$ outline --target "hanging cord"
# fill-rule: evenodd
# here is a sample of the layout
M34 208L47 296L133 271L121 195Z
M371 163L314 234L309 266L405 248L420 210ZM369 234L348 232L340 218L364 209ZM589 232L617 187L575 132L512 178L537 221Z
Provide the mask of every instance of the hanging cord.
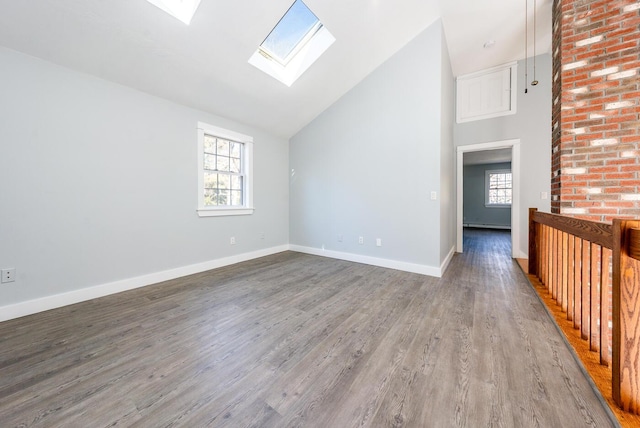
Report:
M528 0L525 0L525 88L524 93L527 94L528 92Z
M534 25L533 32L534 36L533 37L533 80L531 83L532 86L536 86L539 83L536 78L536 0L533 1L534 9L534 18L533 27Z

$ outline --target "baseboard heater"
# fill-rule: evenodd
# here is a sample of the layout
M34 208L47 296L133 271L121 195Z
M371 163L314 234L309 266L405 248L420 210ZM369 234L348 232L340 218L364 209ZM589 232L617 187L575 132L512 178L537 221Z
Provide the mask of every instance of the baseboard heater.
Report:
M509 225L500 225L482 224L468 223L464 223L463 226L466 227L479 228L496 229L511 230L511 226Z

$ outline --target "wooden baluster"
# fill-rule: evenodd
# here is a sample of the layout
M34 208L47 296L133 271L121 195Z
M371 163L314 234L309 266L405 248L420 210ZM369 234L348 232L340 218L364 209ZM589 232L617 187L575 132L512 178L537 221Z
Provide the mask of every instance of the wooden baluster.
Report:
M582 262L582 250L583 240L579 238L575 238L575 259L574 270L575 292L575 312L573 325L575 329L581 329L582 311L582 291L583 287L582 282Z
M544 253L542 258L543 266L541 278L543 284L547 287L548 281L548 259L549 255L548 240L548 226L542 224L543 231L542 235L543 239L543 251Z
M549 292L553 298L553 263L554 255L553 257L554 246L553 235L554 237L553 229L549 226L549 258L548 275L547 279Z
M567 311L567 319L571 321L575 318L574 310L575 306L575 283L574 276L575 254L575 247L574 249L575 237L572 235L568 235L568 250L567 252L568 256L566 268L567 274L568 291L566 311Z
M609 303L611 284L609 280L611 271L610 270L610 263L612 251L608 248L602 247L600 268L601 266L601 273L600 282L601 286L600 301L600 340L601 344L600 349L600 362L602 365L609 366L611 361L610 356L609 320Z
M590 350L597 352L600 350L600 332L599 328L600 304L600 274L599 269L601 248L599 245L591 243L591 267L590 290L591 294L590 303Z
M548 260L549 256L548 249L548 226L542 224L543 230L543 242L544 254L542 259L543 261L543 268L541 277L542 281L541 281L543 285L547 286L548 282L547 278L548 276Z
M553 256L552 279L552 297L557 303L558 293L558 277L559 265L558 258L561 253L558 249L559 243L559 232L557 229L553 229Z
M546 255L544 243L545 242L544 237L545 230L545 226L541 224L537 224L539 231L538 238L539 236L539 242L538 265L539 263L538 269L537 276L541 283L543 283L544 271L544 259Z
M555 285L554 298L557 304L561 304L562 276L562 232L556 229L555 232L556 233L555 240L555 262L554 285Z
M538 241L536 225L532 218L537 210L536 208L529 208L529 244L528 273L532 275L537 275L538 272L537 267L538 251L537 245Z
M537 241L538 247L537 260L538 262L537 273L536 275L540 280L542 276L543 262L544 255L543 238L543 225L539 224L536 224L537 230Z
M589 241L583 240L582 253L582 311L581 334L582 339L589 340L590 334L589 330L590 326L590 265L591 244Z
M635 235L632 240L631 228L640 228L640 221L614 220L613 225L613 316L612 371L613 379L612 384L614 401L625 410L640 415L640 266L640 262L630 256L630 247L634 249L633 254L640 243L640 239Z
M561 276L561 289L559 295L559 302L558 302L561 306L561 310L566 313L568 310L568 262L569 258L568 251L568 233L562 232L561 236L562 258L560 262L561 266L560 272Z

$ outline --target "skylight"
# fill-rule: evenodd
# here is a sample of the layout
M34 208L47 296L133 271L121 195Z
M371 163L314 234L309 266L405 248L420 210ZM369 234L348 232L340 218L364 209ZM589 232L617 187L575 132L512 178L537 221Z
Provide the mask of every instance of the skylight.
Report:
M156 6L176 18L188 25L189 25L199 5L201 0L146 0L150 3Z
M336 40L323 25L318 18L305 4L302 0L295 0L293 4L268 35L249 60L251 64L290 87L326 50Z
M300 0L296 0L292 6L282 18L260 46L261 49L270 56L285 65L295 52L300 47L312 37L322 26L319 20L311 10Z

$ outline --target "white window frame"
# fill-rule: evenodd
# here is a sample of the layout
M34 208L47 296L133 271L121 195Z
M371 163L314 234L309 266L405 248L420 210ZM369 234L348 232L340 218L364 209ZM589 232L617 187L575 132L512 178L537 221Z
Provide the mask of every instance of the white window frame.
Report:
M497 170L485 170L485 207L490 208L511 208L513 201L513 173L511 169L501 169ZM512 202L507 204L490 203L490 197L489 199L490 189L490 174L512 174L512 184L511 188L512 192Z
M263 41L258 48L248 60L250 64L289 87L334 43L336 39L322 23L317 15L305 4L305 5L318 20L316 24L296 46L292 52L285 59L280 59L262 46ZM274 27L269 34L275 30L283 19L289 12L291 8L295 3L294 1L287 11Z
M253 137L204 123L198 121L198 205L197 212L200 217L249 215L254 213L253 196ZM245 179L243 181L243 206L205 206L204 201L204 144L205 134L243 144L243 164L242 166Z

